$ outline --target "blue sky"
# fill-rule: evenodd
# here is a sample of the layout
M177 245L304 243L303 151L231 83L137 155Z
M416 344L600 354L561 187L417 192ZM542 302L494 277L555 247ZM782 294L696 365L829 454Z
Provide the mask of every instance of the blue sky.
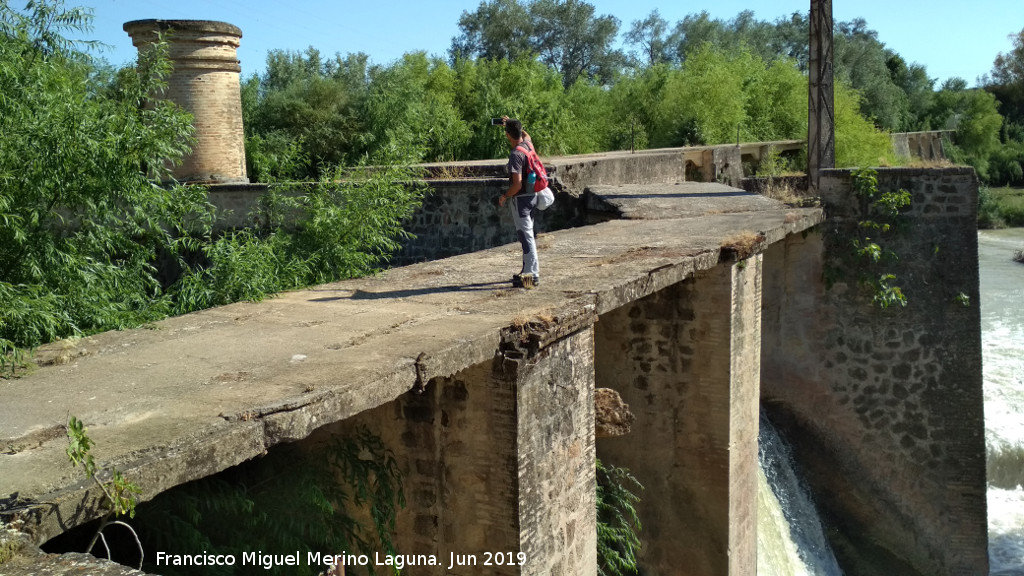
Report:
M386 64L411 51L421 50L444 57L452 37L458 34L457 20L463 11L474 11L480 0L384 0L356 2L337 0L65 0L68 6L84 6L94 9L94 29L88 37L112 46L102 55L116 65L134 59L135 51L121 25L126 21L149 18L215 20L231 23L244 31L239 54L244 77L262 71L268 49L303 50L311 45L327 55L366 52L374 63ZM941 81L957 75L973 86L977 77L990 71L997 53L1010 51L1012 44L1008 37L1024 28L1024 0L833 0L834 17L838 22L863 17L871 29L878 31L880 40L909 61L925 65L930 76ZM715 18L731 19L743 9L752 9L759 20L773 20L796 11L808 11L811 0L774 0L767 2L728 0L685 2L659 2L652 0L589 0L599 14L610 14L620 19L620 33L655 9L672 24L689 14L707 11Z

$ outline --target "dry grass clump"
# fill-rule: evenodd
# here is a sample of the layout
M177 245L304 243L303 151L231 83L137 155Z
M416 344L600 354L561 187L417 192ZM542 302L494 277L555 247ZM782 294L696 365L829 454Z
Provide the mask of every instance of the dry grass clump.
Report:
M912 168L948 168L956 165L947 158L926 160L914 157L912 157L909 161L901 165L901 167Z
M766 236L761 232L744 231L722 240L721 249L723 258L730 257L736 260L741 260L748 257L754 253L758 247L765 242Z
M465 178L472 175L468 166L444 164L437 166L432 166L429 170L433 179L450 180Z
M768 179L761 190L761 194L769 198L777 200L790 205L801 205L804 199L790 180L782 180Z

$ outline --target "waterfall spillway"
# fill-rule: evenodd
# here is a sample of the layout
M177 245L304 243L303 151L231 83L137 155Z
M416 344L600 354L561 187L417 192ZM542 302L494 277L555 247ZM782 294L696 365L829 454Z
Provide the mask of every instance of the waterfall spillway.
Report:
M760 465L758 495L758 574L764 576L842 576L841 571L829 545L816 508L794 465L789 448L762 410L759 431L759 457Z

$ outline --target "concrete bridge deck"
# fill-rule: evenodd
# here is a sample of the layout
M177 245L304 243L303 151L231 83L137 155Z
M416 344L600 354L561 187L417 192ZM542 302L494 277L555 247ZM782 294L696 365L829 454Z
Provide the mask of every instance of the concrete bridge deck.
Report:
M543 286L531 291L510 288L508 279L518 268L521 254L517 244L388 271L377 276L286 293L259 303L240 303L162 321L145 328L103 334L48 346L37 353L39 368L22 377L0 382L0 518L41 542L94 518L97 493L66 460L63 426L70 414L84 421L97 444L95 455L101 465L115 465L144 489L143 499L191 480L204 477L261 454L277 443L304 438L315 429L388 402L436 376L446 376L494 357L504 336L528 328L540 339L555 338L595 322L598 315L716 266L719 260L761 251L788 235L808 229L824 219L821 209L796 209L719 184L682 183L675 185L597 186L591 190L630 219L544 234L539 239Z

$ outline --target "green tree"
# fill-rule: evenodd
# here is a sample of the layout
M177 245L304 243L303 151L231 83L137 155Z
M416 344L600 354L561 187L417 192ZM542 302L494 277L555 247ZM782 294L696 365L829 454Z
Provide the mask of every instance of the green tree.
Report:
M890 131L903 131L915 125L911 115L909 98L906 92L895 83L887 63L893 53L880 42L876 31L868 29L866 21L859 18L852 21L837 23L834 41L834 64L836 77L845 82L861 94L860 107L862 113L873 120L880 127Z
M634 21L624 38L627 43L637 47L640 54L636 59L643 64L649 66L670 62L672 58L668 48L667 36L668 22L661 17L656 8L645 19Z
M743 87L747 79L755 75L758 68L763 68L763 63L744 48L727 54L710 43L706 43L689 54L681 69L670 74L665 89L665 94L659 110L659 126L653 142L654 147L711 144L719 144L736 140L737 130L746 122L746 99Z
M698 14L687 14L683 20L677 22L667 42L674 53L674 61L678 63L684 62L690 52L695 50L706 44L710 44L721 49L734 44L727 24L721 20L712 18L706 10Z
M387 67L371 67L369 93L361 113L367 124L367 132L363 135L365 152L376 158L387 156L390 150L399 150L411 161L452 161L465 149L471 133L455 105L455 73L443 60L428 57L422 52L407 54L400 60Z
M835 167L865 167L894 165L898 162L894 154L890 134L878 128L867 118L861 114L862 96L858 91L844 82L840 81L835 84L834 98L835 116Z
M1011 50L1005 53L999 53L995 59L991 73L982 79L982 83L990 92L994 93L1000 102L1003 114L1013 123L1024 125L1024 28L1018 33L1009 36L1013 45Z
M587 141L585 122L591 110L578 110L569 105L570 101L582 102L579 93L572 97L565 91L560 77L555 71L536 59L521 59L516 61L479 59L481 60L458 60L455 65L455 101L470 132L469 143L460 158L497 158L508 155L508 144L500 128L490 126L489 119L506 114L521 120L543 156L582 152L577 143Z
M623 54L612 47L618 31L619 20L610 15L597 16L593 5L581 0L530 0L526 5L513 0L486 0L480 4L475 12L463 12L459 22L461 34L453 39L449 54L452 60L477 58L518 60L536 55L561 76L563 86L566 90L582 78L593 78L600 82L609 82L624 62Z
M356 162L365 149L360 137L366 130L362 112L368 89L365 77L366 56L361 54L324 60L318 50L311 47L303 53L275 50L268 52L266 73L259 77L251 77L243 86L243 116L247 139L246 145L250 177L257 181L268 181L280 178L296 178L315 179L323 171L334 165Z
M1000 133L1001 145L990 154L988 169L989 180L994 184L1024 184L1024 28L1019 33L1011 35L1012 49L1005 53L999 53L994 62L992 71L981 79L981 83L988 92L994 95L998 102L1000 112L1005 116L1005 121Z
M775 24L755 19L753 11L744 10L731 20L713 19L707 11L685 16L683 20L677 22L671 34L666 41L677 62L684 62L689 53L706 43L710 43L720 49L730 50L742 45L766 61L771 61L781 56L795 60L802 70L806 70L809 32L807 17L800 13L793 13L790 17L778 19Z
M749 141L765 141L806 138L808 119L807 109L808 103L808 79L798 68L795 62L789 59L779 59L762 69L748 81L744 88L748 96L746 106L746 116L744 132Z
M1000 147L1000 130L1003 124L1003 118L998 114L996 96L981 89L967 89L965 80L958 78L953 78L946 81L941 89L936 95L931 117L936 127L955 130L955 145L949 147L953 160L974 166L980 178L989 181L989 167L992 155L996 153Z
M777 60L769 64L744 46L724 51L709 42L690 53L680 69L669 72L659 106L658 126L652 137L654 146L670 146L726 143L736 141L737 137L743 141L773 140L805 137L807 117L807 82L792 60Z
M925 67L916 63L908 65L900 55L892 53L885 63L893 81L907 96L909 117L902 129L906 131L932 130L928 120L935 98L934 79L928 77Z
M666 63L648 67L620 76L615 84L606 92L611 101L612 111L609 118L613 121L609 135L609 148L614 149L647 148L653 140L655 128L659 126L659 106L664 96L665 89L670 73L670 67Z
M580 0L534 0L531 4L535 47L541 61L558 71L566 88L570 87L582 78L592 78L601 83L608 83L624 62L623 54L612 47L618 31L619 19L609 15L597 16L593 5Z
M87 28L90 16L82 10L65 10L61 3L29 3L24 13L0 3L0 133L4 142L0 149L0 363L9 360L5 353L71 335L133 325L160 316L170 307L153 264L162 255L179 253L185 236L212 214L202 194L190 188L153 186L190 146L190 116L169 103L148 98L161 87L170 67L160 45L140 56L139 67L121 71L114 86L98 84L89 59L63 39L62 33Z
M462 59L482 58L492 60L504 59L513 61L536 52L532 39L533 23L528 7L518 0L483 0L475 12L463 11L458 22L460 35L452 39L452 45L449 52L452 62Z

